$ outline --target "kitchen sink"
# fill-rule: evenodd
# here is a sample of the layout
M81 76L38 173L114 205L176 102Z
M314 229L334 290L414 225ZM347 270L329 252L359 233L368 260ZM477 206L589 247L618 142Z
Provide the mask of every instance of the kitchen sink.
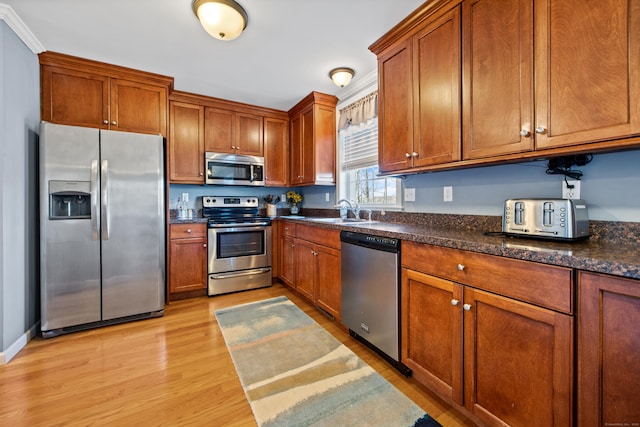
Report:
M311 221L335 224L362 223L373 223L378 221L356 218L345 218L347 219L339 218L316 218L308 217L304 219Z

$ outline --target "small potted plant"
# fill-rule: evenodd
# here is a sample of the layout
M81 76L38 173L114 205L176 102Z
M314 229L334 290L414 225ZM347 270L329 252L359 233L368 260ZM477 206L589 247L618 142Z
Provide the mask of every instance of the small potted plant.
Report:
M300 194L294 191L289 191L286 193L287 201L291 206L290 211L292 215L296 215L298 214L300 209L299 205L303 200L303 196Z

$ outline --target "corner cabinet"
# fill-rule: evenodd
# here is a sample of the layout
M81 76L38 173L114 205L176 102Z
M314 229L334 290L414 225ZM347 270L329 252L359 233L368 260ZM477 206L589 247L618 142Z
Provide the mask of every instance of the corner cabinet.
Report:
M205 184L205 163L204 156L206 151L245 154L265 157L265 173L268 185L276 185L286 186L288 157L288 117L286 112L254 106L178 91L174 91L170 96L170 136L168 140L168 153L169 179L171 183L194 184Z
M188 297L207 294L207 223L191 223L189 224L170 224L169 229L169 258L168 281L168 300L174 300L183 297Z
M341 278L340 273L341 259L339 231L287 221L283 221L280 225L280 279L312 302L336 321L340 321L341 291Z
M44 52L39 55L41 67L41 119L49 122L62 124L132 132L167 135L168 96L173 87L173 78L51 52Z
M577 368L578 384L577 425L582 427L595 426L632 426L640 423L640 328L640 280L631 279L580 271L578 275L578 315L577 336L578 349Z
M338 99L334 96L316 92L312 92L289 111L290 129L290 182L291 186L316 185L335 185L336 179L335 161L336 155L336 107Z
M573 396L573 273L571 269L403 241L402 246L401 354L402 362L412 369L416 379L481 422L490 425L533 425L572 426Z

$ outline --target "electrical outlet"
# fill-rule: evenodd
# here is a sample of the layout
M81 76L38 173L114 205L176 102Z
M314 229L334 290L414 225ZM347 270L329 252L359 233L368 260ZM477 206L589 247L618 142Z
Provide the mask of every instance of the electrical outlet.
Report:
M443 201L448 202L452 202L453 200L453 187L451 186L447 186L443 187Z
M415 202L415 188L405 188L404 195L404 201L411 202Z
M580 199L580 192L581 188L579 180L566 180L568 181L562 180L562 199Z
M330 193L326 192L328 193L325 193L325 201L328 202L330 201Z
M189 203L189 193L182 193L182 197L181 200L185 203Z

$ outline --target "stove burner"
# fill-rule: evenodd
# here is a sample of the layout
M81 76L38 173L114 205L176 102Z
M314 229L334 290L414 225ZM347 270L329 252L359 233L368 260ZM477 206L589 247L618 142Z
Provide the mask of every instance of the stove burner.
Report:
M266 225L270 225L270 218L261 216L259 212L258 197L240 197L218 196L203 196L203 216L209 220L208 223L210 228L223 225L242 225L246 226L255 224Z

